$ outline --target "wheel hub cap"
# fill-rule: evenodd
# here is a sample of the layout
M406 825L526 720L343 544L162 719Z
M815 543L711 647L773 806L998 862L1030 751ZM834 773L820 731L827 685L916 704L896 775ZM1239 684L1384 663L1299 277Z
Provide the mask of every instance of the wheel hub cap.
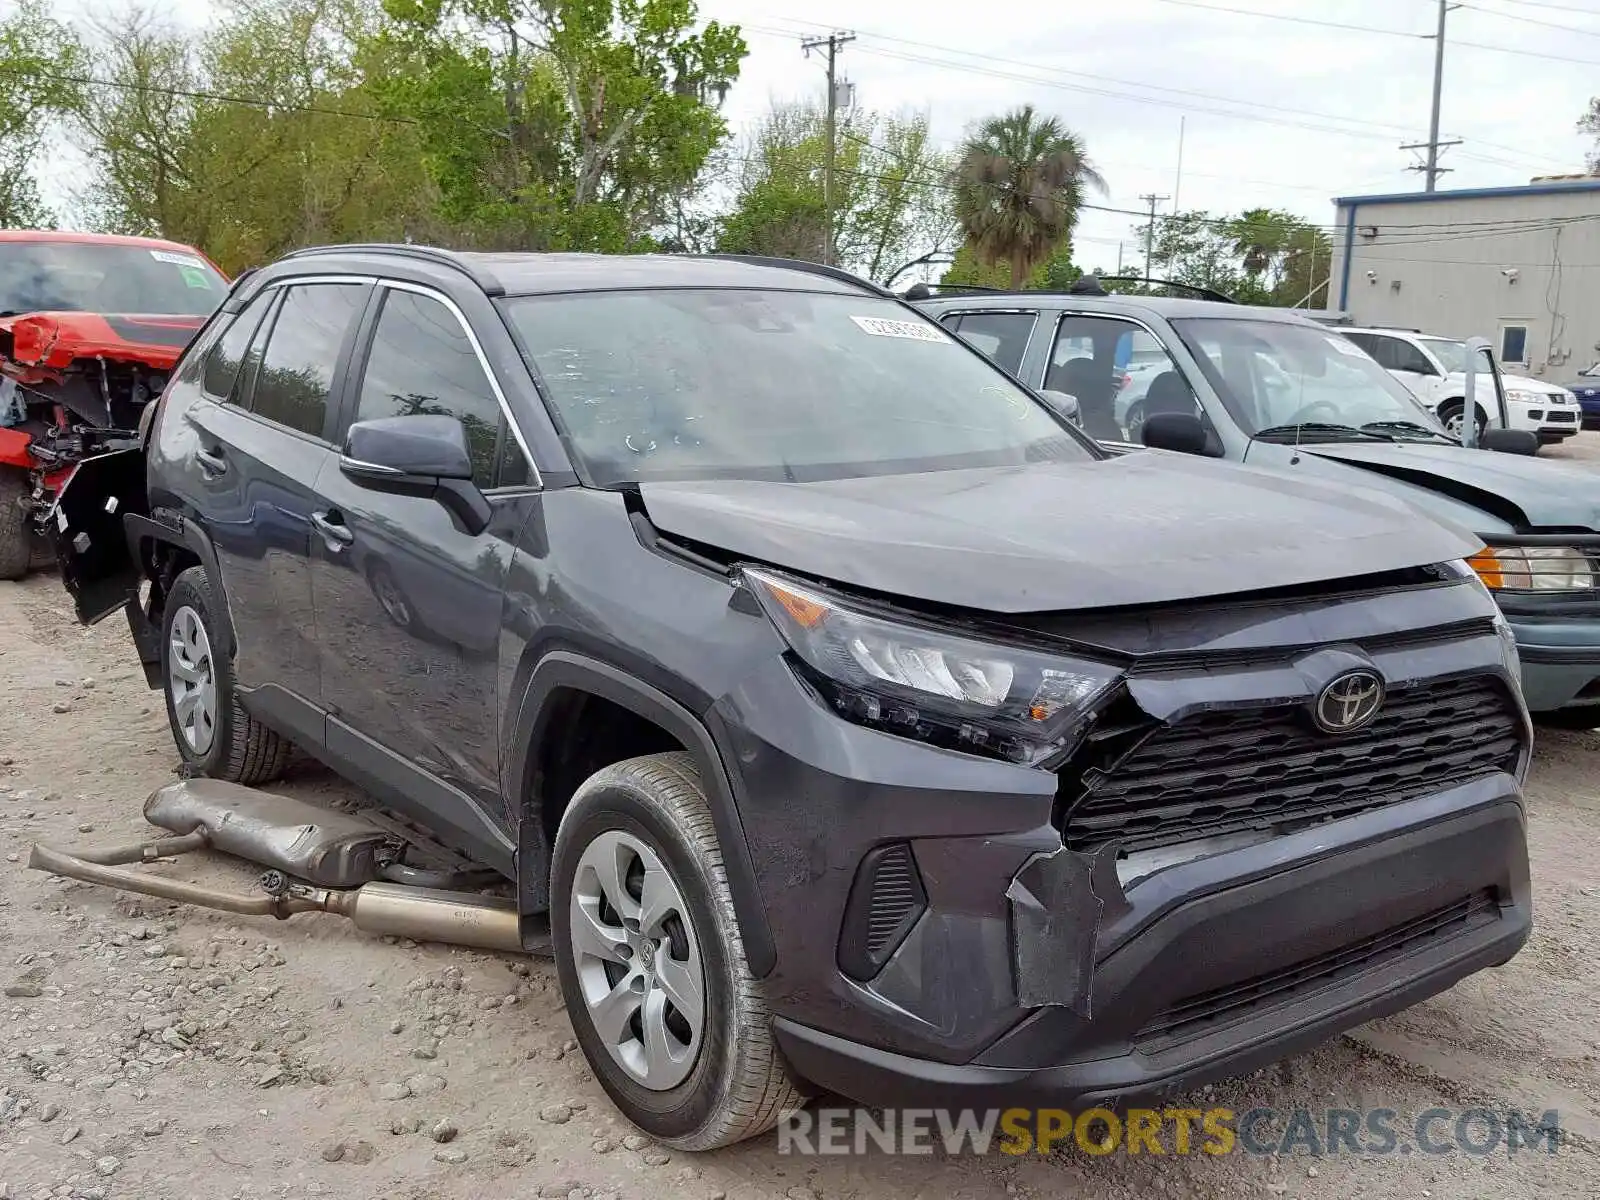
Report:
M211 647L202 619L193 608L185 606L178 609L173 618L168 657L168 688L179 733L192 752L201 756L208 751L214 739L217 713L216 689Z
M614 1061L637 1083L659 1092L677 1086L691 1073L703 1040L705 1020L705 986L698 939L680 890L655 852L633 834L615 829L598 835L583 851L575 874L568 914L574 965L589 1020Z

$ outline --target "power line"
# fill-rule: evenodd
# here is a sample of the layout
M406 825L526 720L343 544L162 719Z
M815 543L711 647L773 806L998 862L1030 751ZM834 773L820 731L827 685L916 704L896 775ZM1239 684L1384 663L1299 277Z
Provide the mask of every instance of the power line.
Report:
M1156 0L1159 2L1193 9L1247 17L1338 29L1374 35L1391 36L1414 39L1430 39L1435 35L1414 33L1381 27L1325 21L1320 19L1203 3L1193 0ZM1482 51L1572 63L1591 67L1600 66L1600 61L1467 41L1454 41L1453 45Z
M1461 3L1459 7L1522 24L1528 24L1565 32L1600 38L1600 29L1587 29L1543 20L1523 14L1506 12L1494 9L1487 9L1475 4Z
M1060 82L1050 76L1092 80L1184 97L1191 97L1257 109L1264 107L1258 102L1207 92L1175 88L1066 69L1046 67L1034 63L860 29L863 38L1029 69L1042 75L1024 75L981 67L970 63L892 51L863 44L861 52L904 62L931 65L978 75L1032 83L1057 89L1267 124L1369 139L1389 141L1395 133L1411 134L1415 127L1273 104L1270 112L1291 114L1394 132L1385 135L1287 120L1257 112L1236 112L1165 100L1161 98ZM1523 148L1502 145L1479 139L1470 139L1539 165L1566 164L1561 159L1528 154ZM793 31L747 24L743 29L766 36L792 38ZM784 21L803 26L817 24L800 18L779 17Z

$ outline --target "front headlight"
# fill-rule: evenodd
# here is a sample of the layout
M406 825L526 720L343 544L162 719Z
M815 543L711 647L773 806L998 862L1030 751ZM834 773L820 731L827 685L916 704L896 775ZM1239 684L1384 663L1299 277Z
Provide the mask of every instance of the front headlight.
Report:
M1531 405L1546 403L1546 397L1536 392L1519 389L1507 389L1504 394L1508 402L1515 402Z
M1575 547L1559 546L1506 546L1487 547L1467 560L1490 590L1537 591L1573 591L1590 590L1595 587L1593 565L1588 555Z
M882 617L848 605L832 595L765 570L745 568L740 577L798 658L801 674L840 715L861 725L947 747L1030 765L1042 764L1074 743L1091 706L1112 687L1121 672L1108 665L1057 654L981 641L941 627Z

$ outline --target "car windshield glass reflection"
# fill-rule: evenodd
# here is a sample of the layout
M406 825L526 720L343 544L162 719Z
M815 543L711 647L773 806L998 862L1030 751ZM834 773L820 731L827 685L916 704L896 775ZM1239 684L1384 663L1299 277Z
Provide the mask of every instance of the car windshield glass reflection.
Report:
M1319 438L1338 437L1342 429L1354 438L1386 437L1437 440L1447 437L1433 414L1369 356L1345 338L1317 327L1286 322L1198 318L1173 321L1237 423L1251 436L1293 436L1313 430Z
M600 487L655 479L736 478L805 481L1089 459L1094 452L1010 377L931 322L895 303L858 295L744 290L673 289L514 298L504 302L576 458Z

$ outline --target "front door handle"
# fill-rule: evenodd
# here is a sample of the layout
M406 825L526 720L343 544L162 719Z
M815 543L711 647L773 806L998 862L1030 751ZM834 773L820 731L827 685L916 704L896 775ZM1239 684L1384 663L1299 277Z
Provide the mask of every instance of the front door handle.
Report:
M194 457L200 465L202 473L208 478L215 478L226 473L228 466L226 459L220 451L209 451L202 448L194 450Z
M311 522L322 537L330 552L338 553L354 542L354 534L343 522L339 514L333 511L312 513Z

